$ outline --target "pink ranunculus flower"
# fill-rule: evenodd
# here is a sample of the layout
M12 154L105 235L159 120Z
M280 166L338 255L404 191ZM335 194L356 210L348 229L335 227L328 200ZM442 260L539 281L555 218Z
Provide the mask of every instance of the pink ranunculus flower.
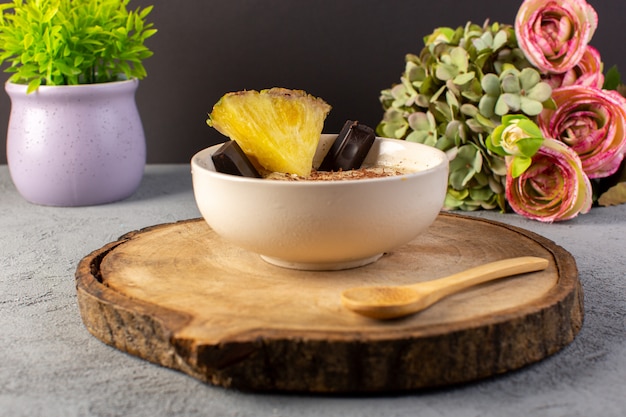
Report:
M579 214L588 212L592 205L592 190L589 178L584 174L581 162L577 154L562 142L552 139L545 139L540 149L533 157L531 165L526 171L515 179L508 171L506 179L506 198L513 211L528 218L548 223L570 219L575 217Z
M553 90L562 87L573 85L580 85L598 88L602 88L604 82L603 65L600 54L597 49L588 45L580 61L571 69L561 74L549 74L543 77L543 80L549 84Z
M544 109L538 117L538 124L542 131L544 136L560 140L572 148L579 155L585 172L589 178L601 178L609 176L616 172L626 153L626 99L615 91L606 90L574 85L553 90L552 97L557 105L556 109Z
M564 73L573 68L581 59L591 38L597 27L598 21L597 12L584 0L525 0L518 11L515 22L515 30L518 43L528 60L542 73Z

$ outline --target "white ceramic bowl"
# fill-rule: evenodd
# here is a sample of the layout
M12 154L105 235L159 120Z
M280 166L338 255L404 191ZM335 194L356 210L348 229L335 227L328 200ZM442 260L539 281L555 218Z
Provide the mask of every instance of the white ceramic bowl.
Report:
M221 145L216 145L198 152L191 161L194 194L199 210L210 227L218 234L235 245L258 254L268 263L289 268L311 270L334 270L358 267L375 261L383 254L411 241L428 228L441 210L446 193L448 174L448 160L444 153L432 147L395 139L377 138L364 163L400 167L413 172L403 175L368 179L333 181L281 181L241 177L216 172L211 156ZM337 136L323 134L313 165L319 164Z

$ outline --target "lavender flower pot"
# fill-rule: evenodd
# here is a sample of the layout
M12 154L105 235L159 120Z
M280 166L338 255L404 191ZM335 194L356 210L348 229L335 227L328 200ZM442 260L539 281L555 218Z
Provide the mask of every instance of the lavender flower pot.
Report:
M43 86L31 94L26 94L26 86L7 82L5 89L11 100L11 110L7 136L7 159L12 180L22 196L32 203L55 206L79 206L103 204L123 199L131 195L138 187L142 179L146 160L146 148L144 132L135 101L135 94L138 84L137 79L110 83L72 86Z

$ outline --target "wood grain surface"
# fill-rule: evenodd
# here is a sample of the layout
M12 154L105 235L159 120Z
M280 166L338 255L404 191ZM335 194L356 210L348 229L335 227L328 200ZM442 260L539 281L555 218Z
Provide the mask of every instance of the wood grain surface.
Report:
M129 233L83 258L76 272L79 307L84 324L93 335L109 345L152 362L181 371L208 383L245 390L341 393L405 391L463 383L500 374L540 360L569 344L583 325L582 293L574 258L562 248L535 233L496 222L452 214L441 214L427 233L368 266L342 271L296 271L267 264L257 255L235 247L218 237L202 219L160 225ZM360 316L342 307L339 294L352 286L384 284L404 284L438 278L490 261L526 255L546 257L551 262L547 270L508 278L475 287L449 297L417 315L390 321L378 321Z

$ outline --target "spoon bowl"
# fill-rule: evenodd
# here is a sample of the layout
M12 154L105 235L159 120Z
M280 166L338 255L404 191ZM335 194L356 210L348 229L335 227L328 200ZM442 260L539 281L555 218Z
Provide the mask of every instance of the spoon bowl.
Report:
M401 317L416 313L427 308L443 298L467 288L493 280L515 275L542 270L549 266L549 261L543 258L526 256L508 259L489 263L454 274L447 277L415 284L400 286L377 286L352 288L344 291L340 297L345 307L359 314L376 319L389 319Z

